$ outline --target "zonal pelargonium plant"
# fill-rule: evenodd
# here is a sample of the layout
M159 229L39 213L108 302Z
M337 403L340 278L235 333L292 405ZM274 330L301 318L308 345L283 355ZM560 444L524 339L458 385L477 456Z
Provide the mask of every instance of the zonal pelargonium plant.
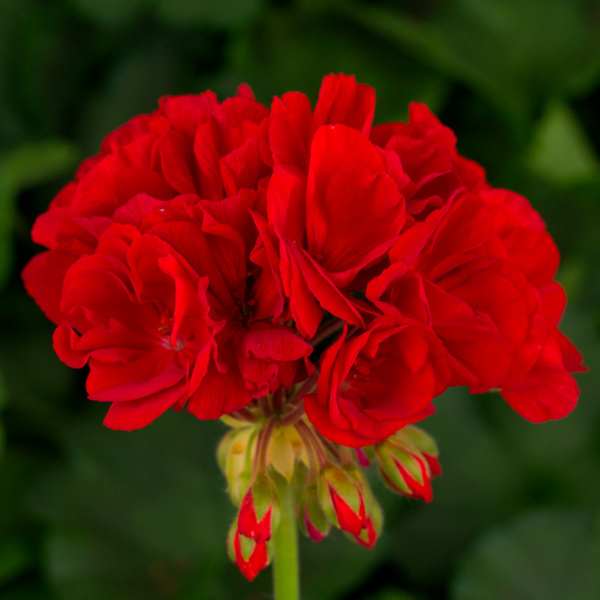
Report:
M373 125L376 92L350 75L325 76L314 111L306 95L294 91L274 99L270 109L256 101L248 85L240 86L237 96L219 103L214 93L161 98L157 111L134 118L104 139L99 154L85 161L33 227L33 240L48 249L32 259L22 274L28 291L56 326L53 345L60 359L73 368L89 367L87 389L90 399L109 403L105 426L128 431L146 426L168 409L185 409L200 419L222 419L230 427L217 452L238 512L228 537L229 554L246 577L251 580L275 558L275 597L297 598L296 524L317 543L335 526L369 549L375 544L384 520L364 473L372 462L392 491L430 502L432 478L441 472L434 441L415 424L435 412L432 400L451 386L466 386L473 394L497 390L513 409L532 422L561 418L575 407L579 391L571 373L584 370L580 353L558 329L566 294L554 279L560 255L541 218L522 195L489 186L481 166L457 154L455 136L423 104L411 104L408 123Z

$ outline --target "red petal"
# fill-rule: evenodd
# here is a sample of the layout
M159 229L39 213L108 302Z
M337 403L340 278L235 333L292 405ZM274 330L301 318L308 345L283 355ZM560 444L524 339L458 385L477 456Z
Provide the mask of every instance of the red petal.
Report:
M161 161L162 172L166 180L175 190L181 194L190 193L197 193L196 185L192 174L194 157L191 138L181 131L172 130L163 137L158 150Z
M60 304L62 293L62 285L68 269L77 261L78 257L70 253L50 251L41 253L34 257L23 270L22 275L26 290L34 299L50 320L56 324L65 323L67 319L60 309Z
M244 384L238 369L233 365L229 365L228 373L219 373L211 360L206 374L195 393L189 398L187 410L200 419L217 419L223 415L242 408L250 402L251 398L249 393Z
M324 192L333 175L340 170L348 171L357 168L367 169L374 173L385 173L385 160L370 141L356 130L343 125L330 125L320 128L315 134L311 147L310 173L307 194L309 198Z
M152 395L142 399L126 402L114 402L111 406L104 420L104 425L112 429L129 431L144 427L153 421L176 403L185 392L185 384L181 383L164 391Z
M86 384L89 397L93 400L115 402L137 400L167 390L182 381L186 375L186 371L181 368L176 359L176 352L158 348L152 352L145 353L137 359L126 364L102 362L92 357L90 361L90 372Z
M307 199L307 229L308 251L330 274L350 271L346 282L338 282L339 286L347 285L360 269L381 258L394 242L404 223L404 200L398 192L396 183L384 173L375 174L364 168L356 168L351 172L344 170L337 173L327 182L326 192L319 190Z
M258 323L253 325L244 337L244 348L258 358L269 359L280 361L293 361L310 355L313 349L311 345L306 342L301 338L289 327Z
M533 368L520 382L508 388L502 389L502 395L515 411L528 420L534 422L542 422L552 419L559 419L570 413L576 406L579 393L579 389L573 377L567 373L563 365L561 352L557 343L552 337L548 337Z
M316 131L321 125L340 123L356 129L365 136L369 136L375 109L375 90L369 86L362 84L357 84L354 76L347 76L342 74L336 75L330 74L323 79L313 119L312 132Z
M189 134L193 134L201 123L205 122L208 114L212 112L219 105L215 94L211 91L207 91L198 95L166 96L160 99L159 106L169 120L175 128L186 132Z
M298 92L288 92L281 99L275 98L272 103L269 127L269 141L273 156L274 165L293 165L306 172L308 168L309 137L312 116L310 102L306 96Z
M292 259L290 262L293 273L297 280L303 280L306 286L324 309L351 324L364 328L364 323L360 314L352 302L344 296L323 270L306 252L294 245L286 243L285 247ZM296 314L305 313L305 306L300 307L303 300L297 296L289 296L296 310ZM305 328L309 337L313 336L321 319L312 321L316 324Z
M80 181L73 200L73 207L80 216L111 216L115 209L127 202L131 197L139 193L146 193L156 198L166 200L174 196L173 188L168 184L162 176L152 171L131 168L120 165L114 155L109 155L101 161Z

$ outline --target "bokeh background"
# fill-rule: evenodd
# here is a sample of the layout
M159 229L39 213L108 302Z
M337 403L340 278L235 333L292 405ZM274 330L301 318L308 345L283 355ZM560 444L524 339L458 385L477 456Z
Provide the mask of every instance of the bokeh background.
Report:
M454 391L437 399L437 414L424 425L439 441L445 475L434 483L435 500L429 505L395 497L375 483L388 523L375 550L360 549L340 535L302 546L303 598L317 600L598 600L600 593L600 9L599 0L354 0L0 0L0 377L0 597L4 600L258 599L271 597L269 570L249 585L226 558L224 538L233 514L213 454L224 429L220 422L200 422L185 413L165 415L143 430L129 434L102 428L104 408L85 399L84 374L61 365L51 349L52 327L22 288L19 271L38 250L28 237L32 224L84 157L97 152L102 136L136 114L153 110L160 95L199 92L211 87L224 99L244 80L268 106L273 95L299 89L315 100L321 78L330 72L352 73L377 89L377 122L405 119L409 100L425 101L457 134L459 151L486 166L491 184L524 193L543 216L563 255L558 278L570 295L563 327L582 350L591 372L578 376L582 390L579 408L564 421L535 426L522 420L494 394L473 397Z

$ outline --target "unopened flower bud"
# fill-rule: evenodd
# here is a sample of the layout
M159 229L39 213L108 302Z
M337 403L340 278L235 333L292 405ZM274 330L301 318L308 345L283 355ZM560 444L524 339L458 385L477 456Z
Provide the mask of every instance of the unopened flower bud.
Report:
M399 443L408 446L412 446L420 451L426 460L431 473L431 479L442 474L441 466L438 459L439 453L435 440L423 430L413 425L409 425L397 432L391 439L395 440Z
M234 504L239 506L250 485L251 477L251 466L254 455L256 438L256 429L252 427L230 430L221 441L217 450L217 456L218 462L228 482L228 490Z
M261 571L269 565L271 558L271 553L268 543L259 543L252 539L245 536L240 533L238 525L238 519L236 519L230 529L227 539L227 547L230 558L238 567L243 575L248 581L252 581L258 574Z
M360 483L351 477L346 470L334 466L324 470L319 477L318 490L320 504L325 514L332 524L346 532L359 535L365 525L365 505Z
M269 540L277 528L280 518L280 502L274 482L266 474L258 474L255 478L242 501L239 513L239 530L242 535L255 541L260 544Z
M326 537L331 529L331 525L326 516L319 502L317 487L314 483L307 486L302 497L302 501L299 512L299 525L302 532L316 542L320 541Z
M409 497L420 498L429 503L433 496L431 485L431 479L442 472L437 457L437 449L432 439L423 431L415 427L407 426L393 436L376 445L376 459L380 473L384 481L394 490Z
M356 535L356 534L352 537L361 545L369 549L373 548L383 528L383 512L378 502L372 497L369 503L369 510L365 519L365 525L360 534Z

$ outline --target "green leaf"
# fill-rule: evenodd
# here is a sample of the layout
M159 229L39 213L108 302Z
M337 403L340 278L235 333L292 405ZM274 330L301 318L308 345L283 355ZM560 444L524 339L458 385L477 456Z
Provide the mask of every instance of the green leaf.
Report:
M237 81L247 81L254 89L259 99L270 105L272 97L293 90L301 91L315 101L324 75L341 72L355 75L358 82L373 86L377 94L375 123L406 118L410 100L426 102L434 109L440 105L446 93L446 80L426 66L400 52L387 41L346 20L334 20L321 15L285 14L272 13L257 26L235 40L231 51L233 72ZM234 92L234 88L225 90L228 94Z
M177 93L180 87L179 81L182 70L181 62L167 49L158 48L151 44L138 44L132 52L121 52L119 59L110 69L100 92L92 97L84 108L82 117L84 146L85 153L96 153L101 142L107 134L138 114L151 112L157 108L158 98L163 95ZM184 91L191 92L195 90L188 89Z
M347 2L338 4L344 14L397 44L442 72L467 85L484 97L517 128L521 128L530 120L537 101L550 95L580 93L593 85L600 75L600 34L597 20L583 2L556 0L457 0L437 4L425 20L369 3Z
M435 400L436 413L419 424L434 437L439 447L443 475L433 480L433 501L429 503L400 498L385 489L374 488L374 493L384 506L386 521L383 538L390 540L393 549L388 558L413 581L419 582L422 586L443 585L448 572L453 568L456 558L481 530L509 517L520 499L522 485L517 464L513 463L501 439L497 439L491 426L479 411L477 405L492 402L504 403L500 397L472 396L465 390L453 388Z
M353 543L343 534L339 530L333 529L328 537L317 544L301 535L300 544L302 590L303 598L309 598L313 600L336 600L352 593L387 557L394 552L393 541L389 536L385 535L377 542L374 549L370 551Z
M7 590L2 592L2 600L56 600L55 595L42 584L28 581L24 581L17 586L12 586Z
M67 438L67 466L51 473L38 489L33 499L34 510L47 526L46 575L62 600L123 600L133 598L160 599L166 595L181 598L214 598L218 600L243 597L245 590L263 592L270 588L269 576L259 577L250 585L228 560L225 541L230 520L235 512L226 495L224 480L218 469L214 455L218 440L226 431L220 422L202 422L187 413L163 415L151 425L136 432L115 432L102 427L101 406L90 421L72 427Z
M135 21L147 6L151 5L151 0L70 0L80 13L93 22L105 27L116 28L125 26Z
M3 375L1 370L0 372L0 411L3 409L6 403L6 393ZM3 425L0 420L0 461L4 453L5 447L5 435Z
M600 161L575 114L566 103L556 101L549 104L535 129L529 155L529 166L539 176L553 183L564 184L570 184L593 179L600 176Z
M259 15L265 7L265 0L230 0L208 1L182 0L157 0L156 8L159 18L174 25L188 27L192 25L201 25L227 28L240 26Z
M488 533L477 543L463 560L453 585L451 596L452 600L528 600L534 599L555 600L595 600L600 597L600 536L591 518L579 512L530 512L505 527Z
M410 595L405 592L395 589L389 588L377 594L373 595L370 594L364 597L364 600L415 600L414 596Z
M43 452L33 452L22 447L17 450L10 446L0 463L0 597L12 600L23 600L27 598L45 599L49 597L39 589L39 593L27 595L33 588L31 575L39 571L40 555L40 544L37 525L33 520L27 505L27 497L33 484L38 481L48 463L47 449Z
M21 539L3 539L0 543L0 586L19 576L33 565L35 561L35 557L30 548Z
M40 184L63 174L67 169L71 168L77 158L77 153L72 144L64 140L50 140L41 142L34 142L22 145L0 159L0 185L5 189L18 190Z
M12 231L16 208L15 204L17 196L21 190L46 182L60 176L71 169L77 157L74 147L68 142L61 140L51 140L47 141L25 144L0 157L0 287L9 276L12 263Z

